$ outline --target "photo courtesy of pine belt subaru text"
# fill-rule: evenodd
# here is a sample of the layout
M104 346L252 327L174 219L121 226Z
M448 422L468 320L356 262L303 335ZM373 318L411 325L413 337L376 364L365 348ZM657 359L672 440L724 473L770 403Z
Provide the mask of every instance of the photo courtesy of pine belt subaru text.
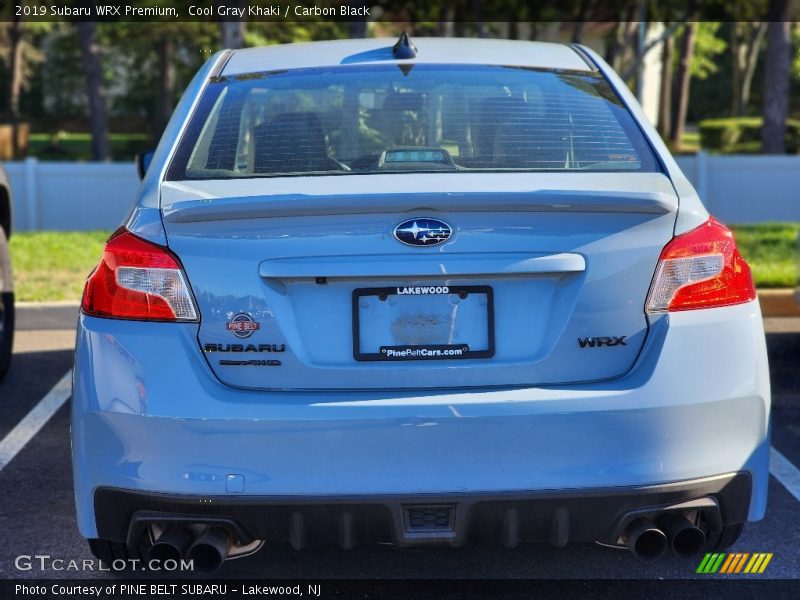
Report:
M763 325L752 278L729 229L708 213L621 78L592 50L578 45L496 40L417 39L360 39L221 51L210 58L188 86L155 152L139 155L141 186L129 217L107 242L102 258L86 284L78 327L72 408L72 444L78 526L97 557L191 558L196 569L212 571L267 544L290 544L295 550L332 542L348 549L358 544L437 545L599 542L651 561L669 552L686 558L728 547L767 509L770 394Z

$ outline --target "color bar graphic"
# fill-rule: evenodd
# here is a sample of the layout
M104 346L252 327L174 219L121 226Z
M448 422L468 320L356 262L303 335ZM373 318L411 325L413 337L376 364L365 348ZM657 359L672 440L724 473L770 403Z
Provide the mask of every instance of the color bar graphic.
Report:
M697 569L695 573L704 574L737 574L741 573L750 574L763 574L773 557L774 553L706 553L703 559Z

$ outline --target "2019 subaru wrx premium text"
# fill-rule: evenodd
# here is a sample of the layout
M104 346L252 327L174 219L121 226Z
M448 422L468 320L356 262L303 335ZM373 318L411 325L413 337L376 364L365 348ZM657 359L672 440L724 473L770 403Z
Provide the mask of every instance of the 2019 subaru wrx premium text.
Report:
M638 556L688 555L735 542L745 522L763 518L767 495L770 397L764 335L753 281L728 229L711 217L622 82L598 56L584 47L527 42L403 38L399 41L356 40L225 51L212 57L189 85L155 153L129 218L108 242L101 262L87 282L78 329L72 412L75 486L80 530L99 557L188 557L207 570L272 542L290 542L296 549L318 542L459 545L471 541L568 543L583 541L630 547Z

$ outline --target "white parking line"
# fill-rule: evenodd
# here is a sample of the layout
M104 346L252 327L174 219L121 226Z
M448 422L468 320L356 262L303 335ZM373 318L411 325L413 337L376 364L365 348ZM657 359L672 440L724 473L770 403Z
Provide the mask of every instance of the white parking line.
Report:
M770 471L781 484L800 502L800 470L775 448L771 446L770 467Z
M71 383L72 371L71 368L37 404L0 442L0 472L39 431L71 395Z

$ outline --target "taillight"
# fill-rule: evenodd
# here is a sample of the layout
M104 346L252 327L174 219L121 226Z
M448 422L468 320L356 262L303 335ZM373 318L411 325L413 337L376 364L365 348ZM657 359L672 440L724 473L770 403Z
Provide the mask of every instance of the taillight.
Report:
M646 305L647 312L677 311L725 306L747 302L756 298L756 292L749 267L736 248L732 232L711 216L705 223L690 231L675 237L662 250Z
M179 261L168 249L135 236L124 228L120 228L109 238L99 265L89 277L85 287L81 307L83 312L88 315L108 318L171 321L197 321L197 312Z

